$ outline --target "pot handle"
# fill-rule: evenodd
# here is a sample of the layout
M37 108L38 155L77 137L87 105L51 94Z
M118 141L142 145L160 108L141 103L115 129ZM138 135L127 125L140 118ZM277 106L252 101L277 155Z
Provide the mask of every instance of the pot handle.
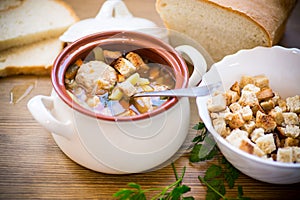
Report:
M72 134L73 136L73 131L74 129L71 121L69 120L65 122L62 122L55 118L47 108L48 107L52 105L53 105L53 97L49 96L38 95L29 100L27 104L27 106L32 115L36 121L37 121L49 131L56 134L64 137L68 139L71 139Z
M119 18L128 17L133 17L132 15L127 8L125 4L122 0L106 0L103 4L99 12L95 18L100 20L104 18L111 18L115 17L116 18L121 17ZM113 15L114 13L114 17Z
M197 86L200 82L202 80L202 76L206 73L207 69L207 64L205 59L201 53L193 47L188 45L182 45L175 48L177 52L179 52L183 57L187 56L190 60L194 67L193 73L192 74L189 79L189 83L188 86L190 87Z

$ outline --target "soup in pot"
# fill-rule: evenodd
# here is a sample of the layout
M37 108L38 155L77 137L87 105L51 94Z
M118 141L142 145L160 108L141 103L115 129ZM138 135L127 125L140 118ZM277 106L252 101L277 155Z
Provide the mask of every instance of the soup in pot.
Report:
M76 103L98 114L110 116L119 116L124 117L137 115L153 111L169 99L165 97L141 97L131 98L134 93L166 90L175 88L175 78L171 68L163 64L152 62L146 58L141 57L137 52L132 51L124 53L120 51L116 51L95 47L92 52L83 59L76 60L76 62L69 66L65 74L65 85L68 93Z

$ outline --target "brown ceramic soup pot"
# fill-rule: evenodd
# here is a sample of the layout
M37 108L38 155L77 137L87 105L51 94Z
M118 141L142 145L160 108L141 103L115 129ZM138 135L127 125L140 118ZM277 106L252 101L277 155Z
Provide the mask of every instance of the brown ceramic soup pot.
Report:
M129 117L118 117L101 115L84 108L78 104L68 95L64 82L64 76L67 68L79 58L83 58L89 54L94 47L99 46L105 49L115 50L123 52L135 51L143 58L168 66L173 70L176 81L175 88L183 88L196 85L200 80L207 67L205 60L201 54L191 46L183 45L175 48L154 37L142 33L122 31L111 31L94 34L84 37L68 45L58 56L54 63L51 76L53 88L51 96L45 96L39 95L32 98L28 103L29 110L37 121L52 133L54 140L66 155L79 164L95 171L114 174L137 173L155 169L168 161L175 154L185 141L188 131L190 115L190 111L188 98L172 98L153 111L135 116ZM180 53L187 55L193 61L194 69L190 79L186 64Z

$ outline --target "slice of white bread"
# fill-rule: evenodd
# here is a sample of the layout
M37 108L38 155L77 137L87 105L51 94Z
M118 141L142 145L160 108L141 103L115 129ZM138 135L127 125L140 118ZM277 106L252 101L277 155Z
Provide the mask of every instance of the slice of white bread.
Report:
M56 57L60 52L63 48L63 43L57 38L49 39L17 47L9 48L10 49L0 51L0 77L4 77L6 76L23 74L26 75L49 75L51 70L52 65Z
M167 28L187 34L201 44L205 48L215 61L219 61L225 56L236 52L241 49L248 49L257 46L271 46L279 42L284 32L285 25L289 15L296 3L296 0L208 0L156 0L156 8Z
M11 47L23 45L27 44L48 38L55 37L59 37L67 28L78 20L78 18L72 9L67 4L60 0L21 0L23 1L13 0L8 1L6 0L1 0L0 3L0 17L0 50L7 49Z

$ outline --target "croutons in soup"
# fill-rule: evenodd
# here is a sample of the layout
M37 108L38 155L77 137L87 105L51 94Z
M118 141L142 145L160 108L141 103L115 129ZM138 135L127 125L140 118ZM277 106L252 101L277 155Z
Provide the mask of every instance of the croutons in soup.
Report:
M68 68L65 74L65 85L69 94L77 103L86 108L91 110L96 113L111 116L132 116L152 111L160 106L168 100L168 98L152 97L145 97L129 98L134 94L139 92L158 91L175 88L175 79L171 68L162 64L157 63L153 63L134 52L123 53L119 51L112 51L97 47L92 50L92 55L88 55L85 59L79 59Z

